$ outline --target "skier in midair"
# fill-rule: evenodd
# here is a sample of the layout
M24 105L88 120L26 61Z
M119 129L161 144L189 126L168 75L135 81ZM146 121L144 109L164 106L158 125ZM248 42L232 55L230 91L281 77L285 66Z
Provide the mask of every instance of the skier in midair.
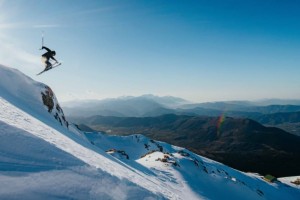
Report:
M45 65L45 70L51 69L53 65L52 64L49 60L51 59L57 62L55 63L59 63L58 62L54 57L56 54L56 52L51 50L48 48L44 46L42 46L42 49L44 49L48 51L42 55L42 61Z

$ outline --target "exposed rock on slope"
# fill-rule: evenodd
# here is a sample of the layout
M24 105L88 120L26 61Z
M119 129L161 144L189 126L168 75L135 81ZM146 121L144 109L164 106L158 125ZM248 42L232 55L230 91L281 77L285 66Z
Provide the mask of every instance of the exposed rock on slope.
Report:
M56 98L52 90L49 86L45 86L45 90L41 92L43 102L46 107L47 105L48 111L49 113L53 113L54 118L62 125L64 124L64 125L68 127L69 125L68 120L67 122L64 114L63 111L60 106L56 99ZM53 108L55 108L55 109L53 112Z

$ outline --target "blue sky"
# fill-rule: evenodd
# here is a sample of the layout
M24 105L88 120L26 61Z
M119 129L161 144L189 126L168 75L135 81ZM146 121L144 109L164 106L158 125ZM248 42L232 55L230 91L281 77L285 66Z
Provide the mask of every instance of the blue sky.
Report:
M296 0L213 0L184 1L170 0L105 0L85 0L0 0L0 63L16 68L35 79L49 85L56 93L60 101L79 99L99 99L129 95L135 96L149 93L162 96L167 95L177 96L198 102L226 100L251 100L267 98L300 99L300 2ZM56 58L64 63L60 67L38 77L35 74L42 70L43 66L40 62L41 35L44 30L45 45L57 52Z

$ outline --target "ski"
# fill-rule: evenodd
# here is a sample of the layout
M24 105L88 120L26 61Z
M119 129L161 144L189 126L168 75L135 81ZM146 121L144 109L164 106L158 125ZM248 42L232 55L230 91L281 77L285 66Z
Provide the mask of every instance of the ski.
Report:
M37 74L37 75L41 75L43 73L52 69L61 65L61 63L58 63L49 68L44 70Z

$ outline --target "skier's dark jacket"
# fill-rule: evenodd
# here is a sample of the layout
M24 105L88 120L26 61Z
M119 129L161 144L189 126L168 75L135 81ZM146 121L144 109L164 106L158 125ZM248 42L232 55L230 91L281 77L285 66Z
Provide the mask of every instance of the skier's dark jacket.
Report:
M49 61L50 58L56 61L56 59L52 56L55 56L56 52L55 51L51 51L50 49L44 46L41 48L47 50L47 52L42 55L44 57L48 59Z

